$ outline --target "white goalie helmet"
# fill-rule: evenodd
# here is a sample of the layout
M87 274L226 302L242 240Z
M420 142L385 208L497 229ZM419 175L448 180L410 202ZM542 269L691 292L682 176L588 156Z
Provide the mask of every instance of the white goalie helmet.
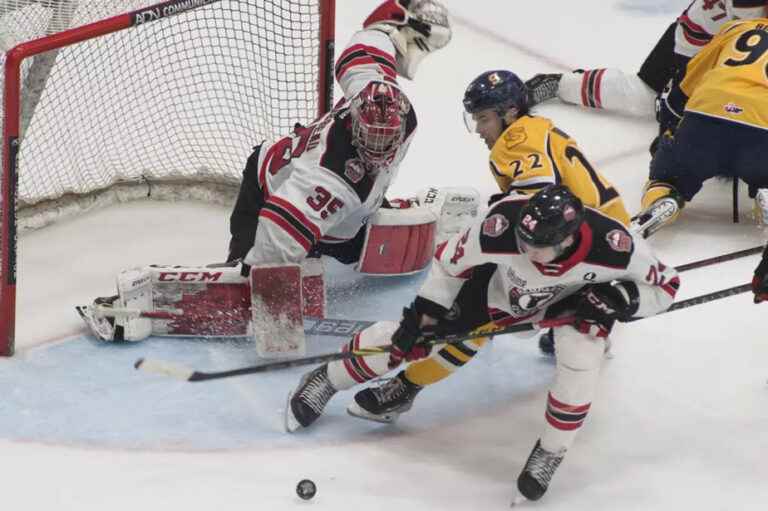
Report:
M768 17L768 1L764 0L725 0L726 13L730 19L750 19Z

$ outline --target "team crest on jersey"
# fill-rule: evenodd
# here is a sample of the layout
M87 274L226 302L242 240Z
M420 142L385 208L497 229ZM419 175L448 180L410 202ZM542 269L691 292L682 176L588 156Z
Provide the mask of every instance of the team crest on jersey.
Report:
M483 222L482 231L484 235L491 237L498 237L509 228L510 224L508 219L503 215L497 213L489 217Z
M503 136L504 141L507 149L511 149L516 146L521 144L527 140L527 133L525 129L521 127L517 127L515 128L511 128L506 130Z
M728 113L729 113L737 115L742 113L744 109L740 107L731 101L724 106L724 110Z
M356 158L351 158L353 159L348 159L345 163L345 167L344 174L355 184L361 181L365 175L365 168L364 163L360 160Z
M630 252L632 248L632 237L624 231L619 229L614 229L606 234L606 240L612 249L619 252Z
M549 303L566 287L562 286L553 286L533 289L515 288L509 290L509 301L511 310L513 314L518 316L530 314L532 312L543 309Z
M527 281L516 274L513 268L510 267L507 272L507 276L514 285L520 287L524 287L527 285Z

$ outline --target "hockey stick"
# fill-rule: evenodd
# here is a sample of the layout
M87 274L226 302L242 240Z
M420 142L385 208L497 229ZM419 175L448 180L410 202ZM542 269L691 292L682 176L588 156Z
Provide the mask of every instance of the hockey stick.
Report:
M761 253L764 248L763 245L751 248L715 256L708 258L683 264L675 267L678 272L683 272L694 269L705 267L711 265L738 259L744 257Z
M383 354L391 351L392 345L383 345L359 350L344 351L307 357L291 360L248 366L231 370L208 372L197 371L186 367L161 361L141 358L133 365L136 369L168 376L187 381L203 381L259 373L318 363L323 363L337 360ZM423 345L453 344L481 337L493 337L501 335L567 324L574 320L570 318L559 318L555 320L546 320L539 323L526 323L514 325L485 333L468 333L445 336L423 341ZM733 287L694 297L675 303L668 309L658 314L663 314L694 306L751 291L751 283ZM634 321L644 318L633 318L628 321Z
M136 369L169 376L186 381L200 381L225 378L270 371L312 364L329 362L338 360L384 354L391 351L393 345L381 345L368 348L331 353L289 360L243 367L237 369L215 372L206 372L196 371L182 366L161 361L141 358L136 361L134 365ZM420 345L454 344L468 340L483 337L491 338L495 336L554 326L554 323L545 321L539 324L527 323L517 324L486 333L467 333L443 336L422 341Z

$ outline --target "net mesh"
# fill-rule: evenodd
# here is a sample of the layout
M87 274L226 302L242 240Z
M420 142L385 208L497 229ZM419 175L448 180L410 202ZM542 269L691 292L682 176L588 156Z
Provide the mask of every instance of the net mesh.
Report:
M296 122L310 122L318 110L319 35L320 11L317 0L223 0L182 14L96 38L32 59L26 59L22 68L22 141L18 159L19 209L73 195L85 195L122 183L156 183L178 180L201 183L237 182L246 159L256 143L288 133ZM0 0L0 49L3 53L18 43L151 5L147 0Z

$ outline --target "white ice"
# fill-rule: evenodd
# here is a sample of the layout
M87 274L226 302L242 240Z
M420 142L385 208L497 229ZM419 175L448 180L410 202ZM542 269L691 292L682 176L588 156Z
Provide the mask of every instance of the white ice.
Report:
M131 346L99 345L86 338L72 307L112 291L118 269L148 263L208 263L225 257L228 210L208 205L132 203L91 214L21 237L16 357L0 361L3 398L0 402L0 505L3 509L90 510L185 509L189 510L380 509L426 510L505 509L513 497L516 477L543 425L545 396L554 368L530 340L500 338L454 377L421 393L413 410L390 428L346 417L343 408L353 394L339 394L313 430L289 437L280 431L283 395L297 382L300 370L207 383L183 383L135 373L130 362L148 353L217 370L254 362L250 344L157 339ZM626 325L615 330L614 357L605 364L600 391L587 422L543 500L527 507L552 510L763 510L768 502L768 349L760 322L768 307L753 305L747 294ZM415 82L404 84L418 113L421 127L390 196L406 195L426 185L470 185L487 194L495 191L482 141L462 128L460 102L466 83L488 68L510 68L525 78L537 72L609 66L635 71L660 35L688 1L594 0L543 2L451 0L455 34L450 46L425 61ZM656 129L652 120L612 116L552 103L537 109L578 140L587 157L617 185L631 209L636 210L648 165L647 146ZM765 233L746 219L751 205L742 189L742 224L732 225L730 187L713 183L685 211L681 221L651 241L664 261L674 265L764 243ZM367 319L392 318L411 298L420 278L386 281L362 279L339 265L333 265L332 315ZM682 274L681 299L748 282L757 256ZM338 1L337 40L341 47L376 1ZM310 502L299 501L293 489L303 477L316 481L319 494ZM325 338L314 349L333 350L341 340Z

